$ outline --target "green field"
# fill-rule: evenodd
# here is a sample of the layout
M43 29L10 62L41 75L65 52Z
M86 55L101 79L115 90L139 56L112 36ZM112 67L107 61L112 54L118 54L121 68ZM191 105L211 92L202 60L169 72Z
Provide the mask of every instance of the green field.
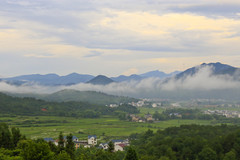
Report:
M87 135L96 135L102 139L126 137L133 133L140 133L145 131L151 129L155 131L159 129L162 129L173 126L179 126L183 124L196 124L209 125L212 121L202 120L171 120L152 123L140 123L124 121L120 121L119 119L112 117L107 117L95 119L80 119L68 117L39 116L35 117L35 116L18 116L14 117L1 117L0 120L2 122L7 122L11 126L19 127L22 133L28 137L33 139L38 138L43 138L48 137L57 138L60 132L66 135L66 134L71 133L81 139L86 139Z

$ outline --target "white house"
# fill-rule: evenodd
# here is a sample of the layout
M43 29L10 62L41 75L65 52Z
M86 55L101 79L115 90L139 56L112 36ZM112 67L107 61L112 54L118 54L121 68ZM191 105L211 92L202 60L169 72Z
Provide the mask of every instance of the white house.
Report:
M126 139L127 140L123 140L117 139L119 140L112 140L112 141L114 145L114 151L123 151L125 147L129 145L129 141Z
M114 147L114 151L124 151L124 148L128 145L124 144L116 144Z
M88 138L88 144L91 145L97 145L97 136L95 135L89 135Z
M107 150L109 146L108 147L108 143L102 143L98 146L101 148L105 150Z

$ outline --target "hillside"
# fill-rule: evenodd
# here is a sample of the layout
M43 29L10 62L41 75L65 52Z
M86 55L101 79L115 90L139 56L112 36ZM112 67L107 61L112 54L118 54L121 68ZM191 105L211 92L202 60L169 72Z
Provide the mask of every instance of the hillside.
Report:
M41 98L48 101L63 102L76 101L87 102L93 104L99 104L103 105L112 104L126 103L134 101L136 101L136 99L127 97L120 96L116 96L110 95L104 93L92 91L86 91L68 90L63 90L49 95L45 95L45 96Z
M24 98L14 97L6 95L7 94L0 93L0 114L3 115L18 115L39 116L43 115L54 116L63 116L76 117L91 118L95 118L99 117L103 115L115 115L115 111L119 111L129 113L137 113L139 112L136 107L130 106L125 104L119 107L115 108L110 108L104 105L97 105L91 104L84 102L48 102L43 100L39 100L32 98Z

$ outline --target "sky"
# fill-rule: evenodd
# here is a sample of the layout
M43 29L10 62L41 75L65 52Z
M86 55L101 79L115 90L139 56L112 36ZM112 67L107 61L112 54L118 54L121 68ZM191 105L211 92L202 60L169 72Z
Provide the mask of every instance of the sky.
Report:
M7 77L20 75L37 73L41 74L54 73L61 75L65 75L73 72L96 75L102 74L110 76L138 74L153 70L159 70L167 73L172 72L177 70L182 71L190 67L198 65L204 62L220 62L240 68L240 1L234 0L197 0L199 1L188 0L79 0L0 0L0 77Z

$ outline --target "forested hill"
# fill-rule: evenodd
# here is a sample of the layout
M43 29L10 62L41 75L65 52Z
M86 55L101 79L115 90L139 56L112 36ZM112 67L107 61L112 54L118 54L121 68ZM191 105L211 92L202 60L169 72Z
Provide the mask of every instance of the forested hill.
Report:
M20 93L22 94L12 93L5 93L11 96L20 97L32 97L37 99L41 99L45 101L54 102L68 102L72 101L79 102L83 102L93 104L103 105L116 104L133 102L137 102L139 100L131 97L119 96L111 95L100 92L92 91L81 91L70 89L65 89L51 94L26 94Z
M84 102L49 102L32 98L22 98L12 97L2 93L0 93L0 114L21 115L42 115L63 116L83 117L90 118L96 118L103 115L114 115L116 111L117 112L122 111L120 112L137 113L138 111L135 107L131 106L123 105L117 108L110 108L104 105L97 105L91 104Z
M231 125L210 126L190 125L183 125L179 127L173 127L162 130L157 131L157 133L153 133L153 131L149 130L143 134L137 135L132 135L132 143L136 148L139 155L140 159L159 160L159 159L170 160L228 160L240 160L240 127Z
M70 89L66 89L61 91L52 94L46 95L42 97L43 100L59 102L79 101L86 102L93 104L99 104L104 105L113 104L126 103L136 101L138 100L133 98L120 96L109 95L104 93L93 91L79 91Z

